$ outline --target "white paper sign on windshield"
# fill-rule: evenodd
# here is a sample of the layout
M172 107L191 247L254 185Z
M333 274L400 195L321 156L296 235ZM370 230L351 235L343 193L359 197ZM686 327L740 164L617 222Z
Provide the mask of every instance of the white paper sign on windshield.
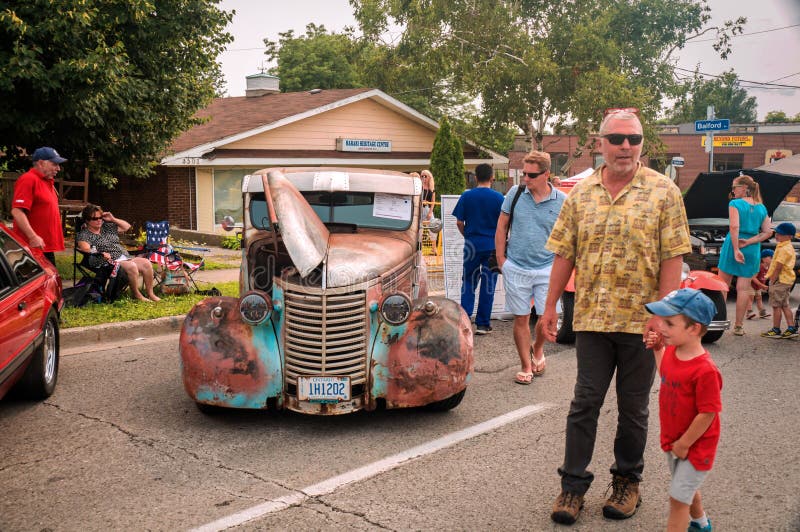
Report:
M402 220L411 220L412 200L411 196L405 195L388 194L382 193L375 193L374 197L373 212L374 217Z

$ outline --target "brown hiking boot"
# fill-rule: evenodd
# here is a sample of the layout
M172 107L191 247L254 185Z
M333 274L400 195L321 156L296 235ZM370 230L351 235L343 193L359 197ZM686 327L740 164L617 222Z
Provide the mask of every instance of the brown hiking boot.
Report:
M614 475L611 483L608 487L614 489L611 495L603 507L603 514L606 518L615 519L626 519L634 515L638 507L641 503L641 498L639 490L639 482L620 476Z
M583 506L584 495L575 494L570 492L562 491L555 502L551 516L552 520L558 523L571 525L575 523Z

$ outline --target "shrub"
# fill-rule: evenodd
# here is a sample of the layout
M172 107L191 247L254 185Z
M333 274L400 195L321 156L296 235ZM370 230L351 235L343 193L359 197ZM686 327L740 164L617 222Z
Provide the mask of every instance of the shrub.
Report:
M241 234L235 234L237 235L226 236L222 238L221 245L224 248L234 250L241 250Z

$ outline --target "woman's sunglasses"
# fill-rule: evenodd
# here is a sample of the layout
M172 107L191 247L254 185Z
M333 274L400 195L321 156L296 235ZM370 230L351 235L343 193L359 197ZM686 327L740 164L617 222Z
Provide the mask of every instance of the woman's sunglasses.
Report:
M102 216L98 217L90 217L89 220L92 221L102 220Z
M642 143L643 139L643 135L639 134L632 134L628 135L622 134L607 134L602 137L607 139L610 144L617 146L622 145L626 138L631 146L636 146Z

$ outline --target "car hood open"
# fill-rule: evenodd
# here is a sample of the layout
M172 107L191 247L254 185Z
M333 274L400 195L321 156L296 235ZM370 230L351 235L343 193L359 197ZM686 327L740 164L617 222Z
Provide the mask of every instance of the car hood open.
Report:
M700 173L696 179L684 194L684 202L686 210L687 218L694 221L698 219L722 218L727 220L728 212L729 194L734 178L742 174L750 175L759 184L764 204L770 217L780 203L800 180L800 156L794 156L790 159L797 159L797 165L792 160L787 163L781 161L754 169L704 173Z

